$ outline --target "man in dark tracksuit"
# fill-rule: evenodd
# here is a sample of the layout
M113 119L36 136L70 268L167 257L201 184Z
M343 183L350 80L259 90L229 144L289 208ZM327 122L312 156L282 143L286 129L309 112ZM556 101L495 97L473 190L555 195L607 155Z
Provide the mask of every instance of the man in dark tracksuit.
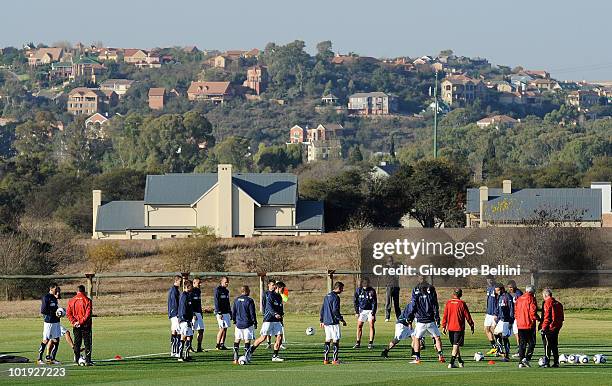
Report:
M534 289L531 285L526 287L526 292L515 301L515 324L517 327L519 343L519 357L520 359L519 368L530 367L530 361L532 357L535 345L535 324L537 320L537 307L534 293Z
M496 324L496 317L498 304L497 299L497 295L495 291L495 284L492 277L487 277L486 300L486 308L484 324L484 329L486 336L489 341L491 349L485 354L489 355L497 353L497 346L495 340L494 331Z
M357 321L356 343L352 348L360 348L363 325L365 321L368 321L370 328L368 349L372 349L375 335L375 326L377 306L377 298L376 291L369 284L369 280L365 278L361 280L361 286L356 291L354 295L354 304L355 314Z
M47 363L54 364L59 364L55 358L59 346L59 342L61 334L60 319L56 314L59 307L58 300L60 292L60 288L57 284L53 283L49 286L49 292L42 297L40 312L43 317L43 337L39 349L38 365ZM45 359L47 361L43 361L44 352L49 344L49 352Z
M391 321L391 310L393 306L396 320L399 318L402 311L400 307L399 301L400 297L400 292L399 281L397 276L393 275L386 278L387 281L386 286L385 311L385 322ZM389 259L388 264L389 267L393 267L397 266L392 259Z
M276 280L272 279L268 279L267 289L268 288L264 293L261 300L262 310L264 310L265 312L267 298L268 298L271 293L275 292L276 286ZM267 348L271 350L272 346L271 337L268 337L267 344ZM282 349L282 344L281 347Z
M184 290L181 294L179 300L178 314L179 322L179 330L181 337L179 348L179 355L180 353L179 361L187 361L191 360L189 353L191 350L192 338L193 336L192 323L194 315L192 300L192 283L190 280L186 280L184 284Z
M554 359L551 367L559 367L558 338L561 327L562 328L564 320L564 310L562 304L555 299L552 295L552 291L547 287L542 293L544 300L543 314L542 319L541 332L545 346L546 367L548 367L550 358Z
M251 342L254 338L254 329L257 328L257 320L254 301L250 296L250 288L246 285L242 287L240 296L235 299L232 309L232 320L235 325L235 337L233 351L234 364L238 364L239 355L240 341L244 340L245 355L249 350Z
M413 347L415 358L411 363L420 364L420 352L421 348L420 339L428 332L434 339L435 345L438 355L439 362L444 363L445 359L443 355L442 346L439 329L440 321L439 309L438 305L437 296L431 285L427 283L423 283L413 293L411 309L407 319L410 324L416 319L416 324L413 339Z
M325 296L320 313L320 325L325 331L324 358L324 365L329 363L328 357L331 344L333 344L333 349L332 364L339 364L338 355L339 357L339 341L341 337L340 322L346 327L346 324L340 310L340 299L339 294L343 293L344 285L342 282L336 282L332 291Z
M250 362L252 355L258 346L266 340L268 336L275 336L276 338L272 360L274 362L283 362L284 360L278 356L283 336L283 327L282 323L284 315L284 311L283 302L281 294L285 288L285 283L278 281L275 286L276 287L275 292L269 294L266 303L266 307L261 332L261 336L254 341L246 355L248 361Z
M428 288L428 292L432 295L432 299L433 299L435 303L435 307L438 307L438 300L437 293L435 287L427 282L427 275L419 275L419 282L413 289L411 295L411 300L418 294L421 288ZM420 350L424 350L426 346L424 337L419 340L420 344ZM432 338L435 346L435 339Z
M178 334L179 324L178 315L178 311L180 292L179 287L182 281L182 276L176 275L174 278L173 286L171 286L168 292L167 302L168 310L168 315L171 325L171 356L178 358L180 357L179 347L180 343L180 338Z
M214 312L217 319L219 331L218 331L217 335L216 350L227 350L225 343L227 331L231 324L231 313L230 294L228 289L229 283L229 277L222 277L219 286L214 289Z
M516 305L517 299L523 295L523 293L517 286L515 280L509 280L507 284L508 292L512 297L516 310ZM515 336L516 340L517 348L517 351L519 346L519 342L518 329L516 323L516 318L512 328L512 332ZM512 356L515 357L520 357L518 351Z
M497 284L495 289L497 296L498 304L496 316L497 324L494 331L497 341L497 352L502 355L502 361L507 362L509 361L510 346L509 337L512 333L512 325L514 322L514 302L511 295L505 291L503 284Z

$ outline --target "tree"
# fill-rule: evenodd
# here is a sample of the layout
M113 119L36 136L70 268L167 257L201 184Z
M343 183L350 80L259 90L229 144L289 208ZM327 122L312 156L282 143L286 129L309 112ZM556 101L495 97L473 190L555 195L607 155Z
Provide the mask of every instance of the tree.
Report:
M166 246L161 250L168 269L181 272L200 272L223 271L224 267L224 258L221 252L215 236L211 234L202 234L196 237L178 240Z
M112 267L120 262L121 259L125 257L126 254L124 250L120 248L118 244L112 242L104 241L102 242L88 247L86 251L87 260L90 270L95 273L99 273L108 271ZM98 295L100 282L100 278L96 278L96 288L95 293L97 297Z
M209 163L214 163L213 168L217 163L226 164L232 164L236 171L248 171L252 169L252 160L250 150L249 142L246 138L230 136L215 146L212 152L213 156ZM211 165L207 166L210 170Z
M317 51L317 59L323 61L327 61L331 60L334 56L334 52L332 50L332 42L328 40L317 43L316 47Z
M57 121L52 113L48 112L37 112L34 119L30 119L19 125L15 129L15 140L13 145L19 154L27 154L30 156L37 157L44 159L51 156L53 150L52 143L53 145L52 137L57 130L55 126Z
M587 186L591 184L590 183L598 181L612 181L612 156L604 156L593 159L593 165L585 172L583 179L583 185Z
M68 124L62 134L62 143L64 159L67 165L74 170L78 176L82 174L88 174L94 172L98 167L97 162L103 152L102 147L102 141L94 137L89 131L85 124L85 117L79 116L75 120Z
M356 164L363 161L363 156L361 152L359 144L350 149L348 158L348 162L351 164Z

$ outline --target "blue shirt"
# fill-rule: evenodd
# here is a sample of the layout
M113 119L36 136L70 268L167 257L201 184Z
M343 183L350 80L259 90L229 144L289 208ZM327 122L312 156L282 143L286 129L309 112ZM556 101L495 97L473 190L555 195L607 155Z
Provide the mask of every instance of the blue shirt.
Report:
M514 293L510 293L513 299L513 303L516 303L517 299L524 294L523 293L519 288L515 289Z
M397 320L397 322L402 324L408 327L410 315L412 312L414 302L412 301L407 304Z
M235 299L232 309L232 319L237 327L240 329L244 329L253 326L257 327L257 321L254 300L250 297L246 295L241 295Z
M168 301L167 299L168 307L168 317L170 318L178 316L178 314L179 298L180 294L178 286L173 286L169 289L168 294Z
M201 292L201 289L196 287L193 287L191 294L192 302L193 312L202 314Z
M225 287L221 286L217 286L214 291L214 310L215 314L231 314L230 295L229 290Z
M340 309L340 297L336 292L332 291L325 296L323 302L320 313L320 322L326 325L335 325L339 324L339 322L344 320L341 314Z
M411 309L408 316L408 323L415 319L420 323L430 323L435 321L438 325L440 323L439 310L436 293L431 286L417 288L413 291L413 295Z
M178 311L178 317L180 322L187 322L185 321L191 322L194 316L192 302L191 294L187 291L183 291L180 296Z
M44 322L49 323L57 323L61 320L57 317L56 312L59 306L56 296L48 293L42 297L41 302L41 307L40 312L43 316Z
M495 292L495 288L493 287L488 287L486 291L487 295L486 306L486 314L491 315L496 315L498 306L497 303L497 296Z
M264 311L263 311L265 314L265 310L266 306L267 300L271 293L274 293L274 291L267 290L264 294L262 300L262 308Z
M371 287L364 288L359 286L356 291L354 297L354 303L355 313L358 314L364 310L372 310L372 313L375 314L377 310L377 300L376 291Z
M505 292L498 297L498 306L496 315L499 321L507 322L512 324L514 321L514 303L512 297L509 293Z
M264 322L282 322L282 316L284 315L283 304L281 295L275 292L270 292L266 301L266 306L264 312ZM275 314L281 315L281 319L276 319Z

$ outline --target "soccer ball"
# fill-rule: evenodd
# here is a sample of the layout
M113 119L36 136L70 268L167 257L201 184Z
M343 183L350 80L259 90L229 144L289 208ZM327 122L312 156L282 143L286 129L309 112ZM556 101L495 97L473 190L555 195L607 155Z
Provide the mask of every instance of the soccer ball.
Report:
M81 366L86 366L86 362L85 358L81 356L82 357L79 357L78 361L78 365Z
M476 352L474 355L474 360L477 361L483 361L485 357L483 353L481 352Z
M56 311L56 316L58 317L62 317L66 315L66 313L65 309L64 309L60 307Z
M542 358L539 358L538 363L539 367L545 367L548 363L548 358L544 357L540 357Z
M571 364L575 364L577 361L577 356L574 354L570 354L567 358L567 362Z
M593 362L597 364L602 364L606 363L606 359L605 355L601 354L595 354L593 358Z
M588 356L584 355L580 355L578 356L579 362L579 363L583 364L587 364L589 361L589 360Z
M559 357L559 362L562 363L566 363L568 362L568 358L567 355L563 354L562 353Z
M311 336L315 334L315 329L313 327L309 327L305 330L305 334L309 336Z
M240 356L238 360L238 364L240 365L244 365L248 364L248 360L247 360L246 356L242 355L244 356Z

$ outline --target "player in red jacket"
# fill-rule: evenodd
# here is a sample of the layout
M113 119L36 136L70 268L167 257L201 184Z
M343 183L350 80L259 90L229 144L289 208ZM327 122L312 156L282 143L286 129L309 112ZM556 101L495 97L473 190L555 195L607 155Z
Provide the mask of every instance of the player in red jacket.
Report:
M543 314L542 318L541 333L544 337L545 346L546 368L548 365L551 355L553 359L553 363L551 367L559 367L558 338L561 327L562 329L564 318L564 312L562 304L555 299L550 288L545 288L542 293L544 300Z
M79 284L77 293L73 298L69 300L67 310L67 316L73 327L74 339L74 358L77 363L80 357L81 344L83 341L85 348L85 358L87 367L94 364L91 360L92 348L92 303L85 293L85 287Z
M449 339L452 346L452 352L451 361L447 368L464 367L464 362L461 357L460 348L464 343L464 339L465 325L466 321L470 326L472 335L474 332L474 323L466 303L461 299L462 295L462 289L456 288L451 299L446 304L441 325L445 336L448 332ZM458 360L459 366L455 365L455 360Z
M519 343L519 355L520 359L519 368L530 367L529 361L531 360L535 345L535 329L537 318L536 312L537 308L533 286L527 286L524 294L516 299L515 308L515 322L517 327Z

